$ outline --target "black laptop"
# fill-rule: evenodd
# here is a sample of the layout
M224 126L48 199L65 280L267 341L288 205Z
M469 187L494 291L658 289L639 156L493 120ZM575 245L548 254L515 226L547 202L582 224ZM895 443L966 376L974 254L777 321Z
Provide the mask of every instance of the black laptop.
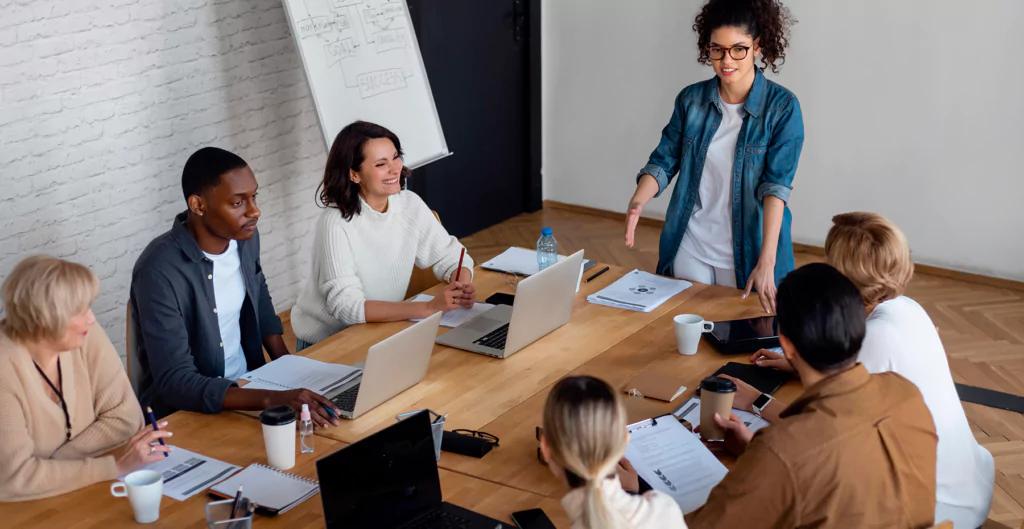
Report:
M414 529L419 528L508 529L512 526L443 501L428 414L424 411L361 440L318 461L317 469L327 529Z
M707 339L719 352L727 354L751 354L763 348L770 348L779 347L778 330L778 324L774 316L764 316L750 319L715 322L713 330L706 334Z

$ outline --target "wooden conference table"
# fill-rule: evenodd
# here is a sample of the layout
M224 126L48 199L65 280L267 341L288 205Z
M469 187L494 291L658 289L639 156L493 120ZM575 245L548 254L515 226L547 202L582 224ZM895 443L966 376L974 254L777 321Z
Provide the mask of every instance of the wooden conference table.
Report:
M480 459L443 452L439 463L444 500L508 522L513 511L541 507L559 528L570 525L559 503L566 490L537 459L536 426L540 424L543 404L553 384L568 374L598 375L619 389L637 372L654 371L678 376L689 389L671 404L646 399L641 405L650 417L670 412L691 396L700 380L728 361L746 361L745 357L723 357L702 341L696 356L680 356L676 349L672 318L681 313L699 314L710 322L763 315L755 295L743 301L735 289L696 284L647 314L590 304L585 299L630 271L615 266L593 282L581 284L569 323L505 360L435 345L426 379L358 419L319 431L314 455L298 455L294 473L315 479L315 460L394 423L398 413L425 408L448 414L446 430L465 428L487 432L500 438L500 445ZM109 483L100 483L61 497L16 504L0 504L0 526L25 527L114 527L135 525L127 500L110 496ZM259 423L249 415L226 413L214 417L180 411L168 417L175 445L234 464L266 463ZM412 324L407 322L354 326L301 352L320 361L348 364L363 361L370 346ZM201 493L182 503L165 497L157 527L205 527L203 506L210 498ZM313 498L278 518L257 517L256 526L323 527L320 498ZM476 269L475 283L480 301L497 292L514 293L514 288L499 274ZM798 384L790 383L776 394L787 402L799 394ZM728 466L730 458L720 456Z

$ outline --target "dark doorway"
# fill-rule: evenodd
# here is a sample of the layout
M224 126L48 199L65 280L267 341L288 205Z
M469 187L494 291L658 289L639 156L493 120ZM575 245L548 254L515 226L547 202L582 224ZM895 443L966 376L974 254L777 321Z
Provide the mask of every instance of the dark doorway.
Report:
M541 206L540 155L540 83L539 0L407 0L448 148L454 155L416 169L408 185L438 213L448 232L460 237L471 234L527 211L537 211Z

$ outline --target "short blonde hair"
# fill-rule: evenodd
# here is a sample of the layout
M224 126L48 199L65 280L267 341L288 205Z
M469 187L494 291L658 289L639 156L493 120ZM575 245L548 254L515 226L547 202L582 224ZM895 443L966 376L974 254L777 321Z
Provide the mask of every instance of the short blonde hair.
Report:
M6 315L0 322L0 328L15 341L25 342L62 339L71 318L87 310L98 294L99 279L93 272L83 265L47 256L31 256L18 263L0 287L0 294Z
M592 529L609 529L623 526L621 517L607 505L601 492L601 487L606 478L613 474L618 463L624 454L628 443L626 412L621 396L604 381L590 376L571 376L558 381L549 394L543 412L543 434L550 450L550 455L554 462L581 480L584 496L583 526ZM570 481L570 486L578 486Z
M869 306L898 297L903 294L913 275L914 267L906 237L896 225L877 213L863 212L852 212L833 216L833 225L826 238L825 251L828 262L846 276L859 288L865 305Z

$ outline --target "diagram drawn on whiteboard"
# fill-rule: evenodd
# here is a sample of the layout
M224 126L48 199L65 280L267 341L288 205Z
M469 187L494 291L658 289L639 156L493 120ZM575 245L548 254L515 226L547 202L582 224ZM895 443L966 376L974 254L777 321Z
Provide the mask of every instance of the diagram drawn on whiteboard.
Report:
M314 44L322 45L327 69L340 68L346 88L357 89L360 97L366 99L385 93L408 88L408 80L414 76L417 58L414 54L412 36L409 27L410 21L403 2L380 0L303 0L307 17L296 20L297 35L305 47Z

